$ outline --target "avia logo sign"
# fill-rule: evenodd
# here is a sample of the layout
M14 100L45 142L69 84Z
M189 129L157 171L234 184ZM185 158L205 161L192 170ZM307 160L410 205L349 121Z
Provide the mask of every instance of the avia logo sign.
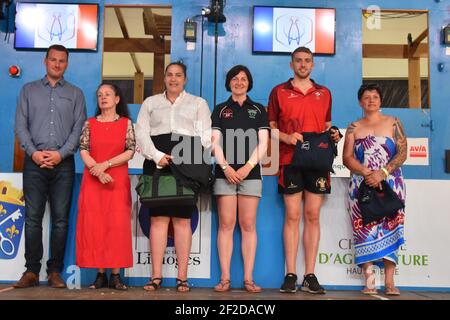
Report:
M424 145L414 145L409 148L410 156L411 157L418 157L420 158L427 157L427 147Z
M404 164L407 165L418 165L429 166L429 138L407 138L408 150L408 155L407 159Z

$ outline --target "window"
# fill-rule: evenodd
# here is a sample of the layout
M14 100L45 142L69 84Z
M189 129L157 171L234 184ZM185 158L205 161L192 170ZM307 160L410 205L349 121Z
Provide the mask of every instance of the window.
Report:
M171 11L171 7L163 6L105 6L105 21L104 44L102 77L105 81L109 80L118 85L122 90L128 103L141 104L145 97L164 91L164 69L170 60Z
M385 98L382 107L403 108L429 108L429 60L428 31L428 11L381 10L374 8L363 11L362 23L363 83L374 82L380 84Z

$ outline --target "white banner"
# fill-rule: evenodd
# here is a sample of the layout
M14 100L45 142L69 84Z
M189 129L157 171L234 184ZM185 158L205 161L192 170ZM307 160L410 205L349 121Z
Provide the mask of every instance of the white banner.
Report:
M339 129L343 136L343 137L339 142L337 145L338 154L333 163L333 169L336 173L331 173L331 177L350 177L350 171L344 166L343 161L343 151L346 129Z
M25 206L23 197L22 182L22 174L18 173L0 173L0 280L5 281L18 281L25 270L25 238L24 234L25 216ZM48 251L49 243L49 217L50 217L48 203L44 214L42 234L44 253L43 251L42 265L40 275L40 281L46 280L46 265L49 255Z
M397 286L418 287L450 287L450 274L447 269L450 264L450 257L447 253L448 249L450 222L448 203L450 196L450 181L442 180L406 180L405 237L406 242L399 251L399 261L396 271L395 281ZM321 225L321 237L316 267L316 273L321 283L330 286L364 286L363 277L360 269L354 264L354 256L353 239L350 216L346 209L346 200L348 188L348 179L338 178L340 179L332 179L332 194L326 197L326 201L321 211L320 221ZM303 246L300 246L297 262L299 275L304 274ZM384 285L384 278L379 269L375 266L377 286Z
M197 205L198 211L193 214L191 225L193 233L191 250L188 271L188 278L210 278L211 237L211 196L203 196L199 198ZM125 277L142 277L149 278L151 275L151 255L149 247L149 240L143 231L143 227L148 230L150 218L144 214L137 197L136 192L132 191L132 195L133 210L132 214L133 234L133 248L134 266L125 270ZM163 278L177 278L177 272L175 248L173 242L173 233L169 225L169 232L167 248L163 261ZM131 180L132 189L133 191L138 182L138 175L132 175ZM138 217L138 212L143 215L140 220Z

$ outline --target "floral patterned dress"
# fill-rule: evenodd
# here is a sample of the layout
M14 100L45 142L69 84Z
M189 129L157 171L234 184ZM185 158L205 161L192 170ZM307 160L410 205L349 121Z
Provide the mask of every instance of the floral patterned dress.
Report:
M356 174L352 174L350 179L347 206L348 211L351 216L355 250L356 264L360 266L365 263L371 262L380 267L384 266L383 258L397 264L398 260L397 252L399 248L404 242L404 220L405 214L404 209L399 210L397 214L391 218L384 218L378 221L373 222L367 225L363 225L361 213L358 201L358 189L364 177ZM363 165L373 170L377 170L385 166L396 155L396 146L392 138L379 136L368 135L366 138L355 140L354 151L355 158ZM401 169L399 168L392 172L386 180L392 189L404 203L405 199L405 186Z

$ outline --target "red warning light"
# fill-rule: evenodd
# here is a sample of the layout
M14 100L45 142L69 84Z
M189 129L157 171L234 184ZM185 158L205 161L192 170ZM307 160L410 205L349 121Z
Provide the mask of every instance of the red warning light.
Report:
M12 77L16 77L20 76L20 68L17 66L13 65L9 67L9 75Z

